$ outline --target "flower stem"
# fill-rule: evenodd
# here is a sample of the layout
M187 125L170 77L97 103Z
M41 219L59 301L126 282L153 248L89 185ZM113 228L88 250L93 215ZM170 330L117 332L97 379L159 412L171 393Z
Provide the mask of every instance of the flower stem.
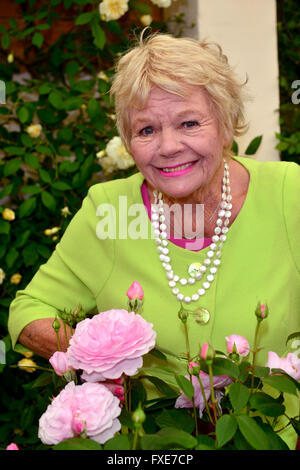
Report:
M67 347L69 346L69 339L67 333L66 325L64 321L63 324L65 336Z
M211 395L211 399L214 416L215 422L215 425L217 421L216 404L215 395L214 391L213 378L212 364L208 362L208 366L210 381Z
M254 390L254 369L256 361L257 347L258 334L260 325L261 322L258 319L256 326L254 338L253 354L252 359L252 369L251 384L251 388L250 393L252 394Z
M135 430L133 440L132 450L136 450L138 439L138 430Z
M188 328L186 323L183 323L184 327L185 337L186 342L187 358L190 363L191 360L190 350L189 337L188 332Z
M205 407L209 418L212 424L214 424L213 421L209 408L209 407L205 394L205 392L202 381L199 374L198 379L200 386L203 398L205 403Z

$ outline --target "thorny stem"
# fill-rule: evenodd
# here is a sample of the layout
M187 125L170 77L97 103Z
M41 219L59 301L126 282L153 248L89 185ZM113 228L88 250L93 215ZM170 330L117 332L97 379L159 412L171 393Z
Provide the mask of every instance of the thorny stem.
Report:
M215 423L215 425L217 421L216 404L215 395L214 391L213 376L212 365L210 364L208 364L209 373L210 381L211 393L211 397L212 407L214 415Z

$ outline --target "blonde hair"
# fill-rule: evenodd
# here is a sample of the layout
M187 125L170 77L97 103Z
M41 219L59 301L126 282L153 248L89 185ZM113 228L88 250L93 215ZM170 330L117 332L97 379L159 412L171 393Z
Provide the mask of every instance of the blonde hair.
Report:
M188 86L192 85L203 87L208 94L221 130L229 137L230 143L224 154L229 155L233 136L243 135L247 128L244 117L244 110L242 85L238 80L220 46L216 43L205 40L198 41L190 38L175 38L168 34L159 33L151 35L145 40L143 32L137 45L123 55L118 61L116 71L111 89L111 97L114 97L118 132L128 150L131 134L129 114L130 108L135 107L141 109L146 105L147 99L152 86L156 86L162 89L186 98L189 91Z

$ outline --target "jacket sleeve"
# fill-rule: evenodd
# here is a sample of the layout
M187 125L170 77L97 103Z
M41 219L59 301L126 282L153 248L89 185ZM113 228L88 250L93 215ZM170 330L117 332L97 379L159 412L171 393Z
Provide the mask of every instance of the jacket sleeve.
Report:
M24 290L18 291L10 306L8 328L14 347L23 328L28 324L36 320L44 318L54 318L59 311L75 309L80 303L85 311L89 311L95 308L97 295L101 290L110 274L112 268L114 256L114 245L111 239L100 240L96 232L98 220L97 215L97 208L102 201L104 194L101 183L92 186L82 204L81 208L73 218L67 228L64 234L47 263L41 266L31 281Z
M286 228L290 251L297 270L300 276L300 166L295 163L288 163L283 190L283 206Z

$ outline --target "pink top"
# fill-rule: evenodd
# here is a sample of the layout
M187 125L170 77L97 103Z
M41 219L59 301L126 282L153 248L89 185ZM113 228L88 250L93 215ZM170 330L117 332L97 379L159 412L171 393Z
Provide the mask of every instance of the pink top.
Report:
M180 239L174 238L170 235L169 241L178 246L191 251L199 251L205 248L212 243L211 238L204 238L192 240ZM149 217L151 221L151 207L149 199L146 185L145 180L141 187L141 192L144 204L147 210Z

